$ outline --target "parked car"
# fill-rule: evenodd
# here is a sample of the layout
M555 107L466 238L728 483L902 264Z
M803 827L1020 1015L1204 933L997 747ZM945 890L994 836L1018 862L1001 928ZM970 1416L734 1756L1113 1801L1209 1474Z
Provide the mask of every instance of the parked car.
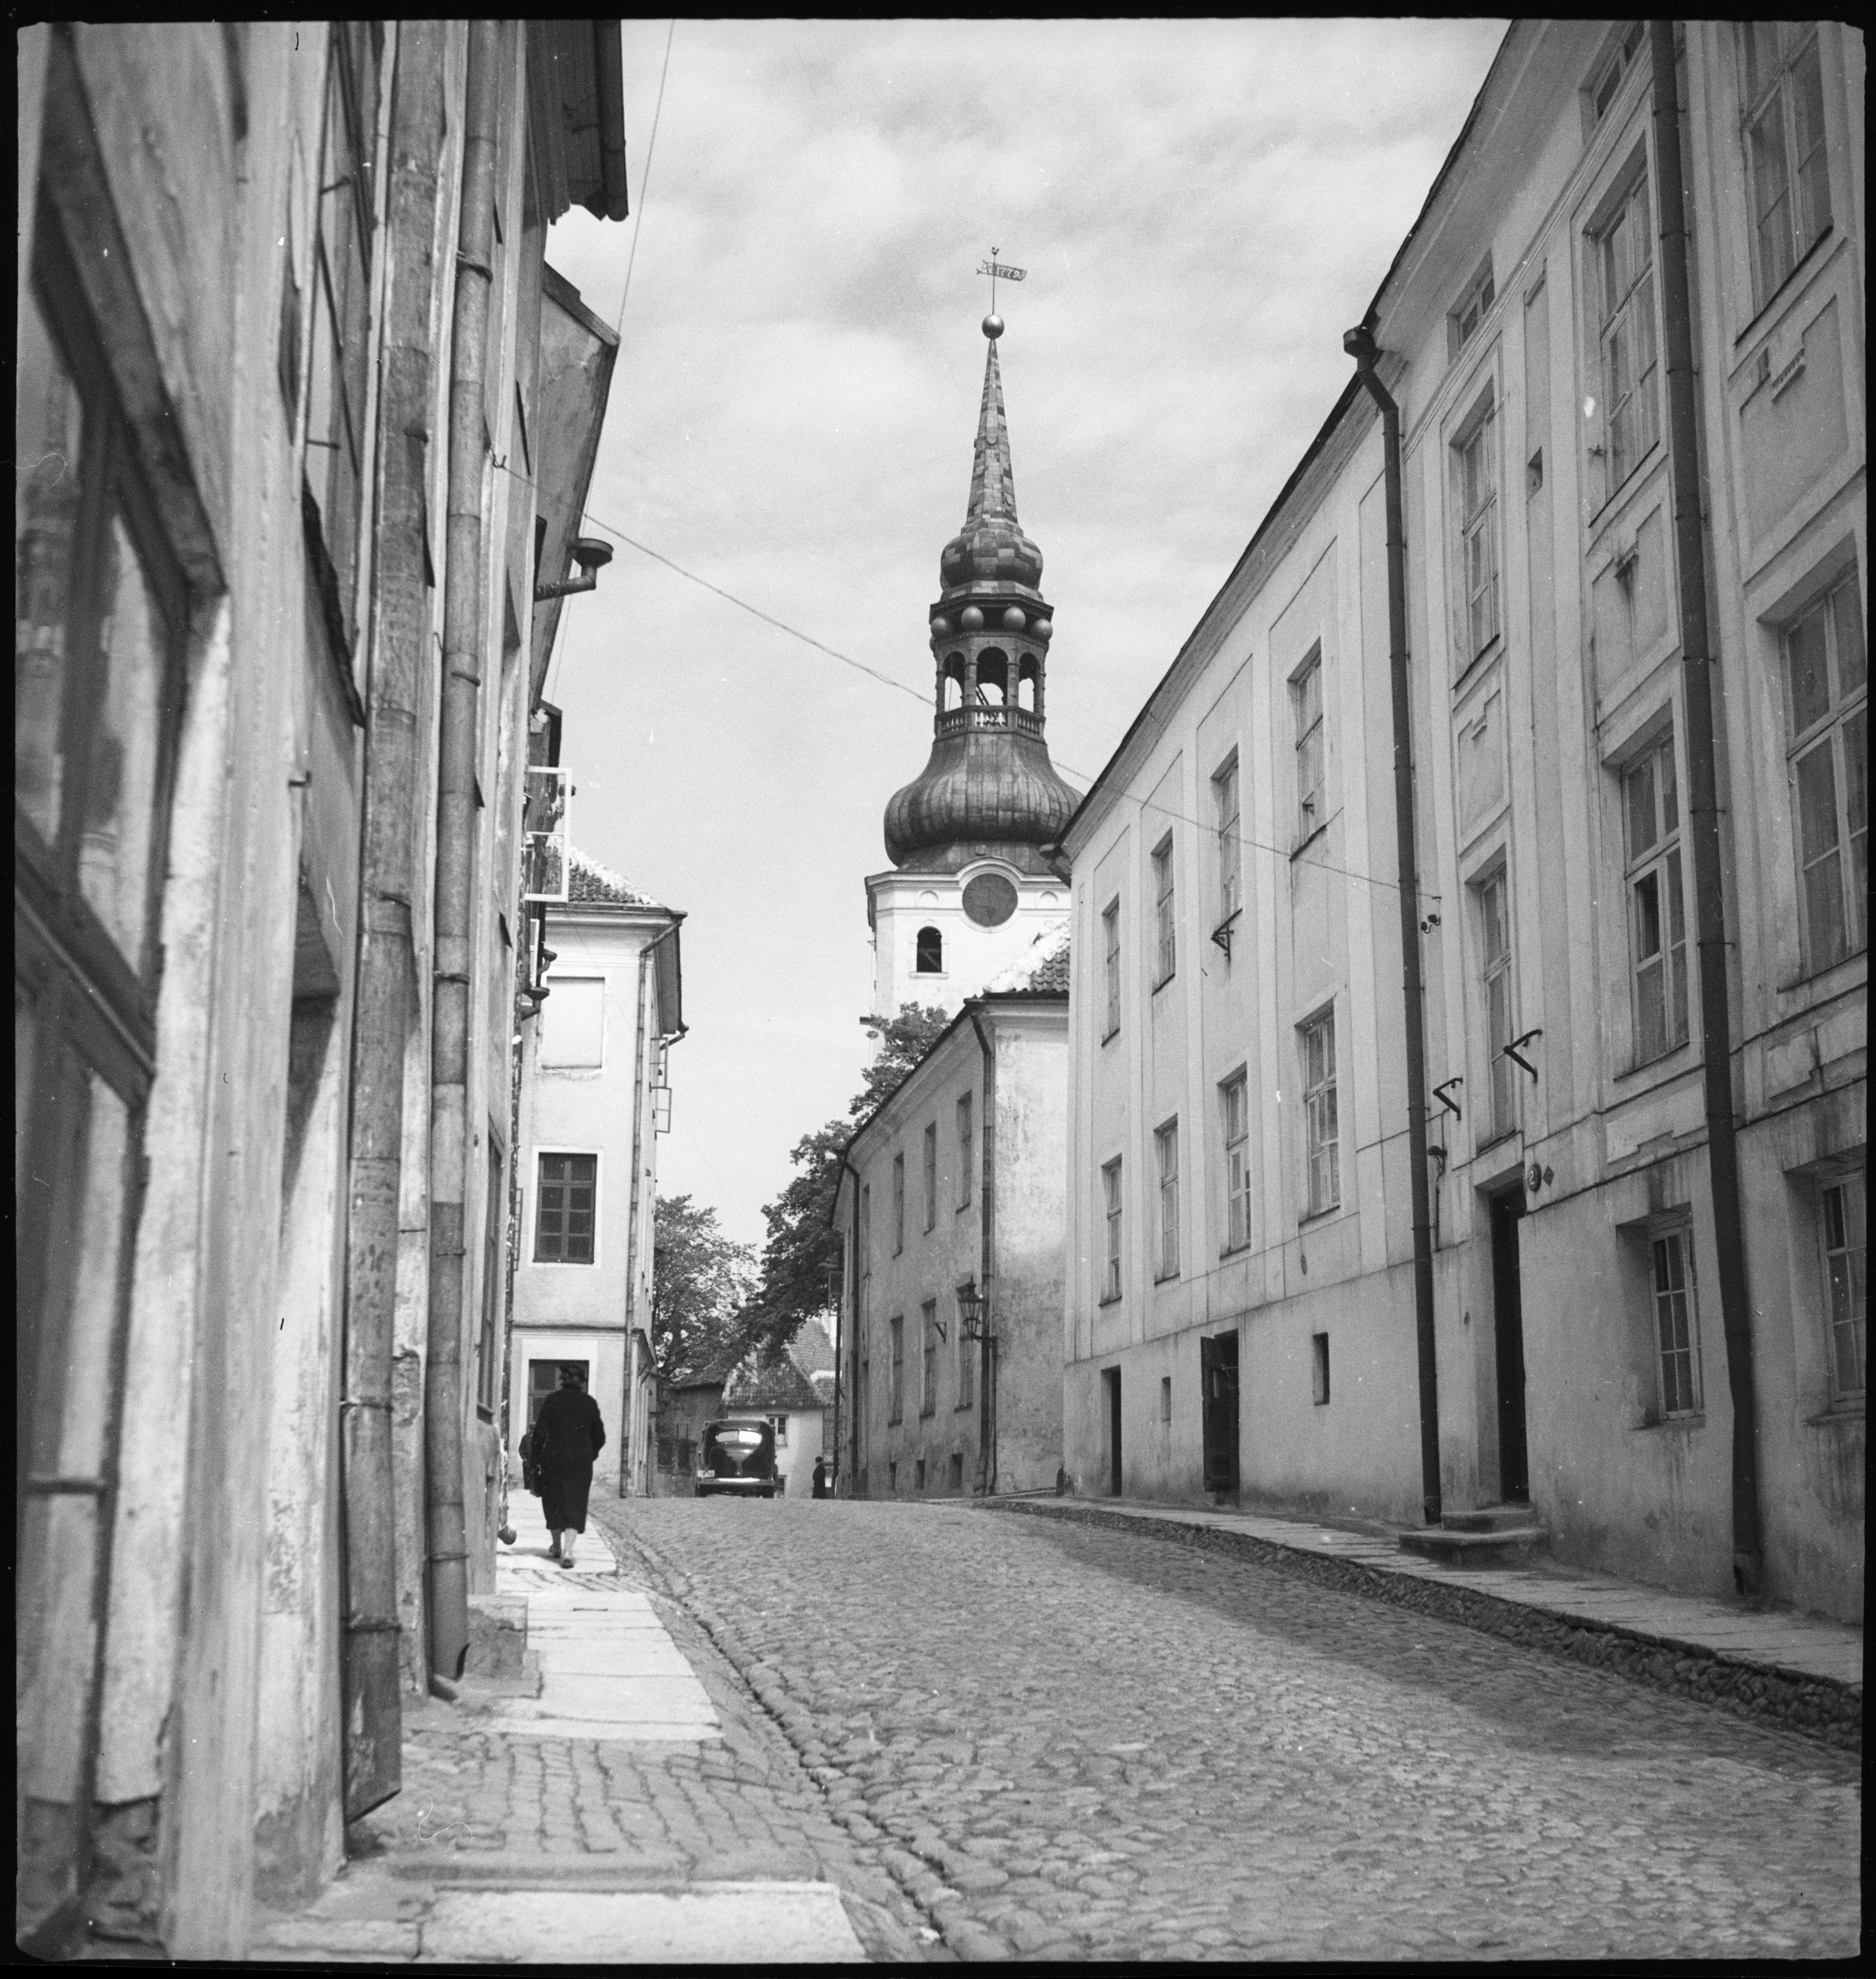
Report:
M767 1422L736 1420L711 1423L705 1426L694 1489L696 1497L724 1495L774 1498L777 1492L775 1431Z

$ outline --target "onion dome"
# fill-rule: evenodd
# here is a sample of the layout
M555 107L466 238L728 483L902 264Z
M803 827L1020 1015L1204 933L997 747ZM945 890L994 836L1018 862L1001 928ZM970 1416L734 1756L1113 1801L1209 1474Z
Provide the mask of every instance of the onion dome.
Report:
M924 871L953 870L984 857L1003 857L1026 873L1042 874L1051 870L1039 848L1057 843L1079 800L1055 771L1040 738L968 731L935 737L930 757L920 776L890 799L885 815L886 850L895 867Z
M1034 589L1039 585L1044 559L1036 544L1024 534L1017 519L1010 456L996 340L1003 325L993 317L985 321L989 346L967 515L962 531L946 545L940 559L941 585L946 590L974 582L995 582Z

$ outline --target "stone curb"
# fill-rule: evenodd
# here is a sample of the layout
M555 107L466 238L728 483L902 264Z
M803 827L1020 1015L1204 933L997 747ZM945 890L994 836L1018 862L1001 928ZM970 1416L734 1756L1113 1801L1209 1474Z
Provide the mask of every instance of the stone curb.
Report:
M975 1925L964 1928L975 1947L967 1951L956 1928L940 1933L928 1899L943 1881L916 1856L896 1846L886 1831L844 1795L831 1790L847 1777L829 1759L810 1718L771 1677L767 1665L751 1653L728 1623L697 1592L694 1581L641 1534L627 1527L608 1529L657 1570L663 1598L678 1603L734 1669L756 1702L779 1727L820 1795L826 1814L880 1862L907 1907L943 1943L921 1948L928 1959L959 1954L975 1958L1006 1958L1010 1954L999 1939Z
M980 1509L1101 1527L1199 1550L1228 1553L1314 1584L1384 1601L1724 1709L1746 1717L1771 1722L1835 1746L1861 1753L1861 1686L1725 1655L1708 1647L1558 1609L1538 1609L1483 1592L1324 1556L1231 1529L1054 1503L1006 1500L983 1505Z

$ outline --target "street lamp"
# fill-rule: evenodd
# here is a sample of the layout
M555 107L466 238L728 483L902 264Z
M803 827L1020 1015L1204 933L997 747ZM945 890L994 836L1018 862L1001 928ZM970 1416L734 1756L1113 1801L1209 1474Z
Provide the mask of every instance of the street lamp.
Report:
M987 1338L987 1301L973 1281L958 1291L957 1298L960 1318L965 1338L973 1341Z

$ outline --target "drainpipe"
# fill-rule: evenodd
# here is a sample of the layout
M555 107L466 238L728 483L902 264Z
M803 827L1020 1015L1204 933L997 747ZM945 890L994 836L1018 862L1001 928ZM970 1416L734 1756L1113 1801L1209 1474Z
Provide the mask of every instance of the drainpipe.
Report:
M625 1371L620 1426L621 1450L617 1495L622 1499L628 1495L634 1389L632 1338L637 1303L640 1215L640 1173L642 1162L643 1127L645 1102L644 1049L645 1043L647 986L652 957L658 946L677 933L679 923L675 920L641 950L638 959L635 1042L635 1086L631 1177L628 1198L625 1330Z
M483 409L488 340L499 78L499 23L477 20L469 25L462 192L452 321L442 694L439 751L429 1196L431 1248L425 1393L430 1672L447 1680L459 1677L468 1650L467 1550L462 1469L462 1350L469 1135L466 1104L469 1056L476 760L483 639L483 483L487 446Z
M862 1331L859 1305L862 1285L860 1228L860 1176L851 1162L848 1145L841 1149L841 1169L852 1178L854 1195L845 1294L836 1324L850 1304L853 1318L852 1348L855 1363L855 1379L851 1386L853 1404L848 1427L849 1461L846 1471L846 1488L844 1494L837 1458L836 1494L853 1497L857 1487L860 1428L857 1405L862 1397L857 1370ZM842 1356L846 1344L844 1338L836 1342L836 1427L839 1425ZM839 1182L837 1175L837 1209Z
M993 1328L994 1138L996 1065L993 1039L986 1033L975 1006L968 1006L983 1059L983 1096L979 1135L982 1145L980 1266L982 1346L979 1393L981 1496L993 1496L997 1482L995 1338Z
M1425 1043L1407 615L1405 549L1399 408L1376 373L1377 353L1371 328L1364 323L1344 334L1344 349L1357 363L1358 378L1381 413L1384 439L1390 646L1404 1012L1424 1519L1429 1526L1440 1523L1442 1514L1434 1278L1425 1095Z
M394 74L386 253L390 265L380 416L380 475L361 860L361 913L353 1039L349 1209L340 1447L344 1567L342 1664L344 1816L351 1822L398 1792L401 1784L401 1726L391 1423L405 1064L413 968L411 896L416 882L411 794L417 783L417 723L428 690L430 607L425 579L424 512L437 141L442 121L441 28L419 21L402 29Z
M1762 1555L1757 1462L1757 1405L1732 1088L1728 944L1725 921L1705 536L1701 509L1699 433L1674 22L1651 22L1652 104L1659 182L1660 258L1669 423L1669 460L1678 573L1688 770L1687 819L1692 855L1699 981L1703 1084L1719 1294L1732 1414L1732 1480L1734 1580L1738 1593L1751 1598L1761 1592Z

